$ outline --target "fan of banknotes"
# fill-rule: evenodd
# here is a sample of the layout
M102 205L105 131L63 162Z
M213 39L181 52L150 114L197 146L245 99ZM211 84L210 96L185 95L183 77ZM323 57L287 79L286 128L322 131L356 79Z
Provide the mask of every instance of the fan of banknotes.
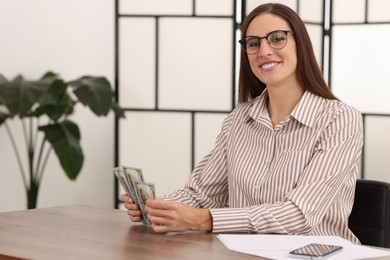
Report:
M152 183L145 182L143 175L142 170L139 168L124 166L114 167L113 171L114 175L115 175L125 191L134 201L140 207L143 217L143 222L146 224L151 224L147 217L147 213L145 210L145 203L147 199L152 199L156 198L155 185Z

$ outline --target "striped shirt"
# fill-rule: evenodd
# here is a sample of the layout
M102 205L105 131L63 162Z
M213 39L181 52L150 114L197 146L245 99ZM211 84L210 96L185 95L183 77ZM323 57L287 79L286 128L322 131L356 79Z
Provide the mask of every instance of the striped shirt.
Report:
M348 218L353 205L356 180L359 171L360 159L363 142L363 129L361 112L337 100L328 100L306 91L290 115L273 128L266 106L269 94L265 90L260 96L250 101L238 105L224 120L214 148L195 168L184 188L166 196L166 200L175 200L199 208L208 208L213 218L213 232L249 232L300 235L335 235L359 244L358 240L348 227Z

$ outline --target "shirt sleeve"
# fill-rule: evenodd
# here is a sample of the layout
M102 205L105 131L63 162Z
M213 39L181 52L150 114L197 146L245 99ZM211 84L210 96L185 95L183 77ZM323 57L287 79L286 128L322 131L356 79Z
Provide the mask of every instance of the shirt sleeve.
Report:
M313 156L301 175L295 187L288 193L283 201L271 204L263 204L245 208L231 208L210 209L213 219L213 232L249 232L291 234L308 234L322 222L326 214L335 214L329 217L334 220L340 217L344 219L348 217L348 210L352 205L353 193L356 181L360 156L363 143L363 130L361 114L355 109L348 107L335 112L334 117L324 129L318 140ZM336 201L340 208L332 211L331 207L335 205Z

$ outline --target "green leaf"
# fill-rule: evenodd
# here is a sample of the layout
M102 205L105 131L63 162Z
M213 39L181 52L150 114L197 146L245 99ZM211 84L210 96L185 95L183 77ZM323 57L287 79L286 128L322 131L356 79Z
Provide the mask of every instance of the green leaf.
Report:
M11 115L13 116L18 114L19 101L20 89L20 85L22 84L23 78L19 76L12 81L2 84L1 93L0 91L2 103L5 105Z
M84 161L84 157L80 143L80 132L78 126L70 120L63 121L65 122L51 124L39 127L39 130L44 132L46 138L52 146L59 160L61 165L69 179L75 180L81 170Z
M73 109L72 105L61 104L57 103L59 104L49 104L37 107L30 115L33 116L38 117L44 114L48 116L51 120L56 121L57 121L64 115L70 114L73 113Z
M75 103L67 92L67 86L63 80L59 79L53 79L51 85L47 89L42 95L39 101L38 100L39 106L30 114L35 116L39 116L43 114L47 115L51 120L56 121L62 117L63 115L67 115L73 113L73 108Z
M21 87L19 99L19 115L20 117L24 117L30 113L33 106L34 105L39 101L44 93L45 93L52 83L52 80L41 80L37 81L23 81L21 85Z
M41 79L42 79L57 78L58 76L59 75L53 72L49 71L47 72L43 75Z
M0 105L1 105L5 104L4 95L5 86L8 82L6 78L2 75L0 73Z
M101 116L106 116L110 110L111 106L111 102L113 95L113 93L110 85L106 78L102 77L83 77L79 79L70 83L74 88L74 93L82 104L89 107L96 115Z
M1 84L2 85L0 93L2 102L6 107L11 115L12 116L18 115L20 117L24 117L31 113L32 108L38 101L46 90L51 84L51 80L29 81L24 80L22 76L18 76L12 81Z
M66 94L67 86L63 80L61 79L53 79L55 80L50 80L50 84L47 88L47 89L40 98L39 103L43 105L56 103L61 100L64 95Z

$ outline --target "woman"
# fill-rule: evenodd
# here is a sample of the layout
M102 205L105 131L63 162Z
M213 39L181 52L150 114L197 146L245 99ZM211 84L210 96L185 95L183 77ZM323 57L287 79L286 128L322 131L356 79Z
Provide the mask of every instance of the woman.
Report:
M162 200L148 200L146 209L154 231L159 232L197 230L205 230L215 232L248 232L302 235L336 235L356 243L360 242L348 228L348 218L353 205L355 185L359 169L359 162L363 141L362 121L361 114L355 109L337 100L326 85L315 58L309 36L303 23L296 13L284 5L271 3L259 6L250 13L243 24L241 42L242 47L239 89L239 104L225 119L213 150L197 165L184 188L169 195ZM131 221L141 221L141 214L137 205L126 195L121 195Z

